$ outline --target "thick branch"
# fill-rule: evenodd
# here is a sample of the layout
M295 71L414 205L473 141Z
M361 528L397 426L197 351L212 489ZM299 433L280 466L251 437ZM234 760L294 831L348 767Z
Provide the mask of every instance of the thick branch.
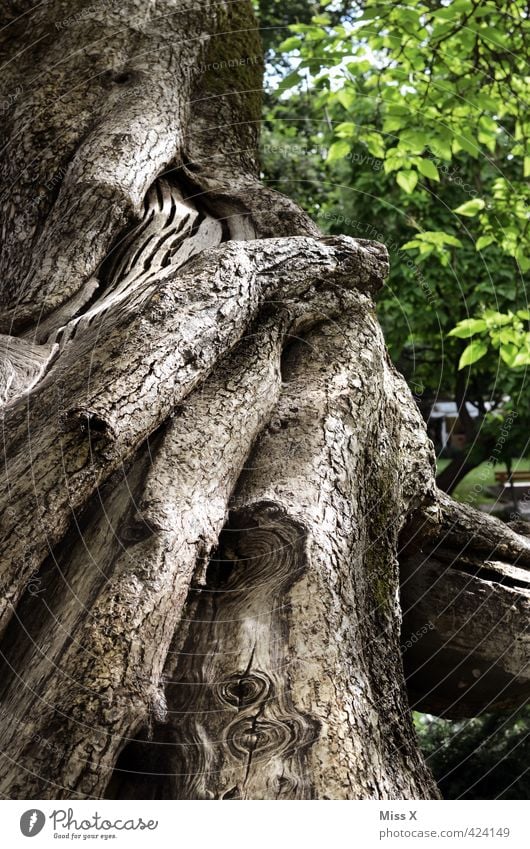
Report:
M400 677L396 559L397 517L411 498L425 497L431 472L429 445L417 427L419 419L403 422L394 403L402 388L386 362L383 343L370 311L360 301L356 310L312 332L289 349L284 359L282 396L267 431L262 436L236 492L237 505L222 536L219 562L210 567L205 586L198 590L182 624L168 691L168 722L155 737L158 760L142 760L152 785L158 771L157 793L174 798L387 798L436 796L434 785L417 752ZM402 459L418 435L414 460L418 470L414 491L401 480ZM117 775L114 792L129 794Z
M126 476L93 502L87 517L80 517L78 534L71 532L66 544L33 582L3 643L4 667L2 678L2 791L12 797L97 797L103 792L120 749L130 736L164 713L164 695L159 679L194 569L210 555L225 519L229 497L256 435L266 421L280 392L279 360L283 339L291 321L286 311L265 321L224 360L200 389L193 393L153 441L139 452Z
M436 508L413 516L402 536L401 570L402 574L402 601L404 612L404 661L412 704L418 709L457 718L518 706L526 701L530 693L530 665L528 661L528 618L530 611L530 541L516 533L505 524L466 505L459 504L440 491Z
M295 238L238 243L230 242L192 261L176 277L150 283L125 304L113 305L75 338L76 345L67 346L46 378L25 398L4 410L3 514L2 537L0 542L2 606L0 620L4 626L23 588L51 545L56 544L66 529L72 511L83 505L96 488L162 423L175 407L209 372L217 360L239 340L265 300L296 301L300 295L310 317L312 299L329 290L329 311L341 311L340 287L370 289L381 285L387 264L378 247L359 245L348 237L323 241ZM28 490L27 475L31 475L34 484Z

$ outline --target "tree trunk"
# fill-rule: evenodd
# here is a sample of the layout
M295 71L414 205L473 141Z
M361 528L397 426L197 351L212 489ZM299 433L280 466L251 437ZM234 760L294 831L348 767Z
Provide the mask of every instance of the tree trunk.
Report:
M455 401L458 412L458 419L463 427L466 438L466 444L464 450L459 450L457 454L442 471L437 474L436 483L439 489L449 494L453 493L456 488L463 479L487 457L489 453L488 446L483 438L479 440L480 429L479 424L472 418L467 407L468 400L470 373L469 368L459 369L455 362ZM462 343L460 353L466 345Z
M448 464L436 477L436 482L439 489L449 494L453 493L458 485L467 475L470 472L480 464L478 461L472 462L465 451L453 458L452 458Z
M11 798L432 798L438 793L416 745L403 673L398 554L408 563L423 540L446 539L447 506L434 485L434 453L409 390L389 362L372 301L388 270L384 246L345 237L326 238L294 203L259 184L258 150L262 57L250 3L212 3L206 11L187 0L102 4L74 1L66 20L60 0L37 6L18 0L2 11L3 98L12 97L1 164L10 202L4 205L0 320L3 441L1 567L1 792ZM520 557L529 565L529 542L482 516L500 550L497 574ZM472 513L463 533L473 537Z

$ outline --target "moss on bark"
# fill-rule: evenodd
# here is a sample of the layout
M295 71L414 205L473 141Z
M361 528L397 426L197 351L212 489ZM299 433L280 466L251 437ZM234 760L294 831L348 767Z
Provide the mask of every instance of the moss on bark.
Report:
M218 32L211 40L205 63L205 73L203 79L203 87L211 94L216 94L223 97L235 95L241 99L241 113L247 120L260 121L263 97L262 82L264 64L263 57L263 49L254 12L250 0L241 0L241 2L227 4L221 13Z

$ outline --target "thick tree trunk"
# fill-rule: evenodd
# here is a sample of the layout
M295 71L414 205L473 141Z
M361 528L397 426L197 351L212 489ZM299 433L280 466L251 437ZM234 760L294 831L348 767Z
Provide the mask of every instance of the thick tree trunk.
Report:
M436 798L436 788L418 750L409 712L403 667L398 559L402 531L403 565L445 534L448 506L434 486L434 455L410 392L388 360L372 301L388 270L383 246L344 237L325 238L295 204L259 184L257 151L261 93L261 51L249 2L213 2L206 10L187 0L109 4L71 3L68 19L59 0L36 7L22 0L8 4L0 44L4 64L3 97L14 91L1 163L9 202L4 206L0 285L1 385L4 460L1 473L0 612L2 673L0 690L1 792L15 798L167 797L172 798ZM499 547L495 574L504 574L519 557L528 569L529 542L482 517L489 548ZM460 533L473 536L473 517Z

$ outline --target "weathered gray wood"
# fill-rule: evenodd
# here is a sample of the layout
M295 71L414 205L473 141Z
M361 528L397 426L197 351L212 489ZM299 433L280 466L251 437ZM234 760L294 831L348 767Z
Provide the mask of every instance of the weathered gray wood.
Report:
M29 323L33 324L76 296L89 279L96 276L113 238L142 214L144 196L162 169L181 160L193 84L200 75L211 37L216 31L224 4L213 0L208 5L208 26L189 0L163 0L150 9L142 0L129 0L125 3L88 3L84 0L53 0L36 6L0 33L3 64L2 95L18 91L5 127L6 154L1 159L1 176L9 196L0 213L4 236L0 268L1 330L8 333Z
M215 371L203 387L192 394L171 420L138 455L121 483L114 483L100 503L95 498L88 519L80 517L78 537L48 562L25 598L5 640L1 700L10 722L3 721L0 736L2 789L43 797L96 796L103 791L120 747L154 714L162 718L165 699L159 676L197 563L208 560L226 516L228 499L256 435L267 420L279 392L281 343L291 321L286 311L258 327Z
M402 562L402 602L404 614L403 644L405 668L411 703L417 710L457 719L513 708L527 703L530 695L530 572L491 561L472 564L469 559L459 560L456 556L451 563L432 557L418 555Z
M386 254L373 245L361 245L345 236L321 241L300 237L291 239L259 240L247 243L230 242L211 250L187 264L179 275L159 282L150 279L124 303L112 304L100 320L75 333L75 343L67 346L34 391L4 408L4 458L1 471L2 533L0 540L0 627L4 627L24 587L50 547L64 534L73 509L80 507L102 482L165 420L172 410L209 372L217 360L238 341L264 301L302 298L311 314L311 301L322 289L358 286L368 290L380 286L386 269ZM27 487L27 474L32 476L32 488Z
M401 594L404 619L402 644L411 704L419 710L454 718L473 716L483 712L512 708L525 703L530 695L530 636L528 627L530 611L530 541L501 522L466 505L453 502L445 493L439 492L437 500L437 510L429 515L411 516L409 524L402 536L401 568L402 576Z
M403 423L395 399L411 396L388 364L369 300L359 294L349 310L335 322L327 322L290 347L283 364L284 382L280 401L243 474L229 522L222 535L219 557L190 607L190 625L181 624L181 645L167 689L168 720L158 739L166 756L157 767L169 776L160 793L177 798L425 798L437 794L418 753L407 709L399 646L398 576L396 554L398 526L391 517L425 501L432 492L431 449L417 418ZM416 489L410 492L406 470L411 459L416 468ZM414 442L414 460L407 452Z
M40 345L13 336L0 334L0 406L30 390L43 376L58 352L58 345L51 343Z
M17 792L20 786L38 797L93 796L103 791L120 748L141 727L163 717L165 696L160 674L195 570L202 562L204 570L224 522L234 485L254 440L269 417L280 390L280 354L286 335L315 320L308 307L339 313L348 307L348 293L336 297L329 291L308 304L293 303L275 307L215 370L203 386L185 400L167 425L139 452L121 485L116 480L104 498L94 500L87 517L80 516L78 539L54 554L34 583L41 591L26 594L4 642L5 663L1 699L11 721L5 723L0 736L5 787ZM13 669L31 669L31 686L23 684ZM36 715L37 719L21 723L16 718ZM52 770L54 783L47 781L46 770Z

